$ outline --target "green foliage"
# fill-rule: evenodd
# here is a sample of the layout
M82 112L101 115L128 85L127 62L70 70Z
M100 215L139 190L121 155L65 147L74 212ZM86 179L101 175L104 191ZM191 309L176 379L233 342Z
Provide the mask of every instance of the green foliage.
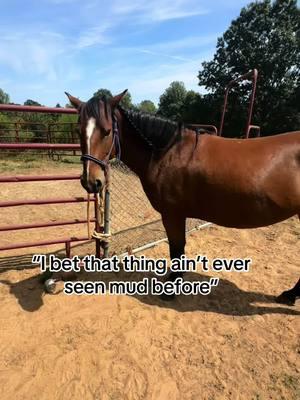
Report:
M107 89L102 88L98 90L93 94L93 98L94 97L102 98L104 96L108 98L108 99L112 97L112 93Z
M153 114L155 114L157 111L157 109L154 103L150 100L143 100L142 102L137 105L137 109L142 112Z
M10 98L8 94L6 93L0 88L0 104L8 104L10 102Z
M185 122L190 123L203 123L203 102L202 98L200 94L191 90L186 93L186 94L182 111L181 119Z
M170 85L161 96L160 99L158 113L159 114L170 119L183 121L187 123L198 123L203 122L202 118L205 116L204 112L205 108L205 104L203 104L203 99L201 95L191 90L187 91L183 83L175 81L170 84Z
M24 102L24 106L41 106L41 104L33 100L29 99Z
M128 91L124 97L122 99L120 103L122 107L124 107L126 109L134 109L135 107L132 102L132 98L130 92Z
M1 123L6 123L10 122L10 119L8 115L6 114L8 113L0 113L0 125L1 127Z
M79 143L79 134L77 124L78 117L76 114L72 115L66 114L61 114L58 119L57 124L52 125L52 130L51 128L52 136L52 141L58 143Z
M123 98L120 103L125 109L131 109L135 107L132 102L132 100L130 92L127 92L125 96ZM109 99L113 96L110 90L103 88L101 88L94 93L93 97L96 97L101 98L104 96L108 99Z
M55 114L31 113L26 112L18 113L6 113L10 121L18 122L19 140L21 141L38 142L42 142L47 140L48 136L48 125L57 122L59 119L59 115ZM29 99L24 102L24 106L43 106L35 100ZM16 135L12 132L13 137Z
M7 141L6 139L9 135L5 129L7 129L10 124L8 124L10 121L10 117L6 114L8 113L0 113L0 141Z
M218 40L216 52L212 61L202 63L202 69L199 73L199 85L203 86L214 95L207 98L210 104L213 119L219 119L221 105L225 87L230 80L254 68L258 68L259 76L253 122L261 125L263 134L272 134L299 128L300 120L300 103L299 99L300 75L300 11L295 0L265 0L255 2L242 9L239 17L233 21L228 29ZM236 135L242 127L246 117L246 103L249 93L249 85L241 85L232 91L230 96L226 129Z
M186 89L183 82L175 81L170 84L170 85L160 97L159 105L158 110L158 114L171 119L177 120L181 119L187 93Z

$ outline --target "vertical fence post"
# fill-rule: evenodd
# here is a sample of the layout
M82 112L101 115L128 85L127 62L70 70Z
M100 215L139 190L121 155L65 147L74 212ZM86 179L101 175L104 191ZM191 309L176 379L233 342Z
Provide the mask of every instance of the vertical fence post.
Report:
M105 193L105 199L104 218L104 234L109 234L110 232L110 193L109 188L106 188ZM104 257L107 258L109 253L109 243L108 241L104 241L104 246L103 244L104 252Z
M74 123L71 122L70 125L71 139L71 143L75 143L74 132ZM76 156L76 150L73 150L73 155Z
M50 123L48 123L46 134L47 138L47 142L50 144L51 142L51 138ZM50 148L48 151L48 155L49 159L51 159L52 151Z
M65 248L66 256L67 258L71 258L71 245L70 241L66 241L68 242L65 242Z
M100 232L101 230L101 228L99 224L99 205L100 207L99 200L99 195L98 197L95 193L94 198L94 206L95 224L95 232ZM101 257L101 242L99 238L95 238L96 250L96 257L99 258Z
M251 120L252 120L253 108L255 97L257 82L258 73L257 69L255 69L251 72L253 73L252 80L252 90L249 105L248 110L248 114L247 121L245 129L245 137L248 138L249 136Z
M15 139L18 144L19 141L19 135L18 124L19 123L15 122Z

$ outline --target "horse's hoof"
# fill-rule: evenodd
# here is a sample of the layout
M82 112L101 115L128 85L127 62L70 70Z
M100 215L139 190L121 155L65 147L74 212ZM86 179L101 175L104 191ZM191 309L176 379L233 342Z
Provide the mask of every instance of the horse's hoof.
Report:
M176 297L175 294L169 294L171 295L163 293L159 296L162 301L171 301L175 300Z
M295 305L296 296L292 294L288 291L284 291L283 293L276 298L276 302L282 304L288 305L291 306Z
M49 279L45 281L44 285L46 292L50 294L54 294L54 293L56 289L56 280L54 279Z

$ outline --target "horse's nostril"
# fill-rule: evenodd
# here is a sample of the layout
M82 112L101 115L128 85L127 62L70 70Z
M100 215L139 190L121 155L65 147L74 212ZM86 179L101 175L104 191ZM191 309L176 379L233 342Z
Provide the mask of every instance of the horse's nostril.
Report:
M100 191L102 187L102 183L101 180L96 180L96 188L98 192Z

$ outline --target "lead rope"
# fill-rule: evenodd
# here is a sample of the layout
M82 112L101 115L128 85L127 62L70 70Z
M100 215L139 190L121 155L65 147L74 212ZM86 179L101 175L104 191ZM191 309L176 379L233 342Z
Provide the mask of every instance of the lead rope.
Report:
M97 210L97 215L96 219L99 226L102 227L104 226L105 203L105 196L106 191L109 191L110 181L110 167L108 166L105 173L105 185L103 189L102 193L104 193L104 196L100 196L99 194L95 195L97 196L97 201L98 205ZM92 235L92 238L101 240L105 242L109 242L111 237L111 233L97 232L95 229Z
M91 240L92 236L91 238L90 222L90 195L88 192L87 199L87 225L88 235L88 239Z
M104 209L102 196L100 196L98 192L95 196L96 206L95 210L96 210L95 221L100 227L103 226L104 213ZM95 231L91 235L91 229L90 208L90 204L91 200L90 195L88 192L87 203L87 219L88 239L91 240L94 236L95 238L95 233L99 234L99 233Z
M111 233L109 231L108 233L98 232L95 229L92 235L91 233L90 218L90 195L88 192L87 201L87 223L88 235L88 239L91 240L92 238L97 239L104 241L109 242L111 237ZM96 223L99 227L103 227L105 207L105 201L101 195L98 192L95 199L96 203ZM104 194L106 190L109 190L109 175L107 176L105 187L103 189Z

